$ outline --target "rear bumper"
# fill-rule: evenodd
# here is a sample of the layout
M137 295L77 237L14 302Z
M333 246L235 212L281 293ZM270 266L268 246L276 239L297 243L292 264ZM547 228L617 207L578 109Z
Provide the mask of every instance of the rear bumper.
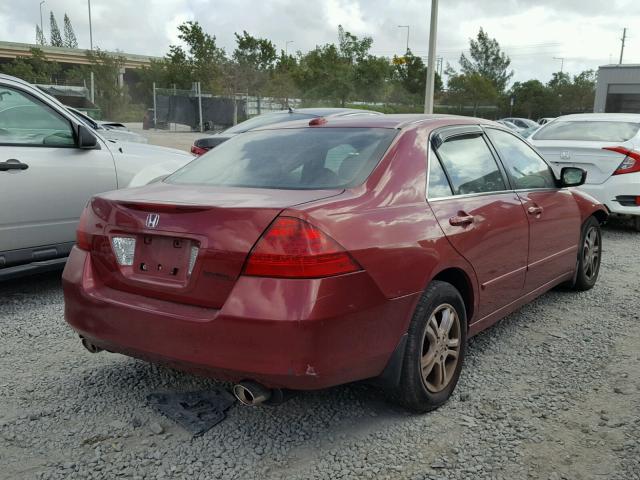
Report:
M640 196L640 172L636 173L632 173L612 176L601 184L585 184L578 188L592 196L606 206L610 212L622 215L640 215L640 206L625 206L616 201L616 197L623 196Z
M222 308L218 310L191 306L144 297L106 287L94 276L90 254L74 247L63 274L66 320L82 337L107 350L162 363L227 381L250 379L272 388L317 389L377 376L382 372L406 329L419 294L387 300L367 274L363 272L324 279L290 280L250 277L240 277Z

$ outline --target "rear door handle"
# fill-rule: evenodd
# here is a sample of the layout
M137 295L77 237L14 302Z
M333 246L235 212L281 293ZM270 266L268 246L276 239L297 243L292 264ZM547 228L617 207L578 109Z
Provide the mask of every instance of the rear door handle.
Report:
M22 163L16 159L8 159L8 160L4 162L0 162L0 171L17 170L25 170L29 168L28 164Z
M463 214L461 215L457 215L450 218L449 221L450 225L455 226L465 226L474 222L474 216L470 215Z
M529 206L527 210L530 215L538 215L542 214L543 210L543 208L538 206Z

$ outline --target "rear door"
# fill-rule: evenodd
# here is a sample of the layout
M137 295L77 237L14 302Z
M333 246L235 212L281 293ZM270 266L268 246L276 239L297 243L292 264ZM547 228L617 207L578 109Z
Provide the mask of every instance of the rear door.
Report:
M482 130L476 126L446 128L438 132L433 138L429 161L428 197L429 203L443 231L455 249L470 262L474 269L480 286L479 320L519 298L523 293L526 269L529 236L527 219L518 196L509 188L505 173L497 161L486 141Z
M13 263L28 263L34 260L43 260L65 255L65 249L74 242L77 221L88 199L94 194L116 188L116 176L113 158L107 149L84 150L76 147L73 122L24 86L7 84L0 84L0 189L2 201L2 213L0 217L0 252L21 250L20 256L13 253L3 255L6 267Z
M528 266L525 289L529 292L550 282L561 276L574 271L576 264L581 225L580 211L571 192L567 189L558 187L552 170L536 152L526 142L509 132L493 128L486 128L487 135L495 147L509 176L510 180L522 202L528 218L530 228Z

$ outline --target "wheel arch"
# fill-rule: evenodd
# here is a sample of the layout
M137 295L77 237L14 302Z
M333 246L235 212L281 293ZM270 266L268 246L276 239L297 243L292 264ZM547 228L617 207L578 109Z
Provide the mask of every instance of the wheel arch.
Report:
M463 269L455 267L450 267L442 270L433 277L430 281L442 281L450 284L459 291L463 299L465 306L467 318L467 324L470 324L475 312L475 302L476 298L472 282L470 277Z

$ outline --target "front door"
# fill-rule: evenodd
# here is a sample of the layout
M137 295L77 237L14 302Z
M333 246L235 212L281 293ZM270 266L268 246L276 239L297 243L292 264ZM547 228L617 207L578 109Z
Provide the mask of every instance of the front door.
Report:
M435 153L431 150L429 161L429 185L427 194L430 205L442 229L456 251L470 262L475 272L479 285L480 298L477 321L514 301L523 294L529 238L527 218L519 198L508 186L505 175L488 146L480 127L464 129L456 126L455 135L447 136L445 129L436 145Z
M0 252L56 245L73 242L78 219L89 198L97 193L115 189L117 185L114 163L111 154L104 145L101 149L85 150L76 147L72 124L69 120L40 100L20 88L0 84L0 199Z
M528 144L518 137L508 132L492 128L486 128L487 135L495 147L513 184L526 212L530 227L528 269L525 288L527 293L575 270L581 229L580 211L569 189L558 188L552 169Z

